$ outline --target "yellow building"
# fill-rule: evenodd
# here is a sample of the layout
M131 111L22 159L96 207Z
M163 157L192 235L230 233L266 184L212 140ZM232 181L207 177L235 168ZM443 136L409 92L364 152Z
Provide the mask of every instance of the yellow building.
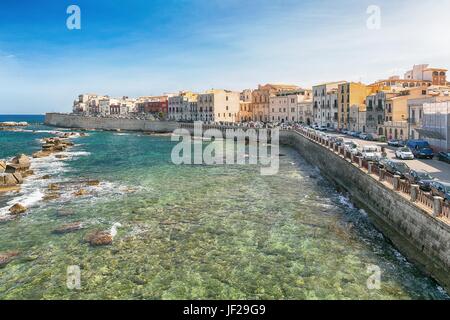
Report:
M343 129L350 129L350 107L358 107L358 110L362 112L366 109L365 105L366 97L372 93L375 88L361 83L351 82L348 82L338 85L338 128Z
M408 137L408 100L429 97L427 93L427 86L410 88L386 99L384 124L378 129L379 133L383 133L388 139L395 139L406 140Z

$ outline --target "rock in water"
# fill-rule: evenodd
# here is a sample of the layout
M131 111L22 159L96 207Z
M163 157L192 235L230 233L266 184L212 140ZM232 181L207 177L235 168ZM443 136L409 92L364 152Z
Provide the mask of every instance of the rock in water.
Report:
M26 155L22 154L20 154L12 159L11 162L13 164L17 166L18 166L18 170L28 170L30 166L31 165L30 160Z
M85 240L90 243L90 245L94 246L107 245L112 244L113 238L111 234L107 231L98 231L98 230L91 233L86 236Z
M43 200L45 201L49 201L57 199L58 199L62 196L60 194L55 192L50 192L52 193L49 193L45 195L44 194Z
M15 173L13 173L13 177L15 178L17 184L22 184L23 182L23 177L21 173L17 172Z
M27 208L19 203L18 203L9 208L9 210L12 215L17 215L23 213L27 211Z
M61 188L56 184L52 184L54 183L48 185L48 190L55 191L59 190Z
M80 196L87 195L88 193L86 190L82 189L78 190L78 191L73 193L74 196Z
M51 153L47 151L38 151L32 154L33 158L43 158L49 156Z
M4 161L0 161L0 173L4 172L6 168L6 162Z
M5 266L10 262L17 256L20 254L17 252L6 252L4 253L0 253L0 267L4 267Z
M87 183L88 186L98 186L100 183L100 181L98 180L88 180Z
M84 227L83 226L81 222L75 222L73 223L65 224L61 226L54 230L53 229L53 233L58 234L63 234L80 230Z

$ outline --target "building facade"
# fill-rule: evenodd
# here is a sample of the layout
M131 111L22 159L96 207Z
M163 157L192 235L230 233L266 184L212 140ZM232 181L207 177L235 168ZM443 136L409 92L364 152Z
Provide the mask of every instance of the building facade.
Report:
M338 86L345 83L343 80L338 82L331 82L313 86L312 90L313 94L313 113L314 123L320 126L335 128L339 127L338 126Z
M270 122L270 97L280 92L285 91L297 90L299 88L295 85L273 84L268 84L264 85L259 85L257 89L252 92L252 102L253 120L255 121Z
M283 123L288 122L300 122L300 105L298 105L302 102L311 100L311 90L303 89L292 91L281 91L270 97L270 103L269 101L270 110L270 114L269 121L274 122L279 122Z
M363 112L366 108L365 104L367 96L371 94L374 89L373 87L365 85L361 83L350 82L346 82L338 85L338 129L346 129L350 130L350 107L357 107L359 111Z

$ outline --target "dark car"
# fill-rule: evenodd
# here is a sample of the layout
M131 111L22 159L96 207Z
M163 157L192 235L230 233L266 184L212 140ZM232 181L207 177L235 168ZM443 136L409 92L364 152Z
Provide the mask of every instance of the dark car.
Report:
M416 158L426 158L431 159L434 157L434 153L429 144L426 140L408 140L407 145L411 150Z
M422 158L431 159L434 157L434 153L432 149L430 148L423 148L419 149L413 149L411 150L416 158Z
M434 181L430 184L431 190L431 194L434 196L438 196L444 198L445 201L448 202L450 201L450 183L447 183L438 181Z
M404 162L393 160L388 159L384 159L380 161L379 166L383 168L388 172L394 175L398 175L402 178L405 178L405 174L409 172L411 169Z
M410 170L409 172L405 173L405 177L411 184L415 184L419 185L419 188L424 191L428 191L432 190L430 184L435 180L431 175L424 171Z
M445 162L450 163L450 153L448 152L440 152L438 155L438 159L441 161Z

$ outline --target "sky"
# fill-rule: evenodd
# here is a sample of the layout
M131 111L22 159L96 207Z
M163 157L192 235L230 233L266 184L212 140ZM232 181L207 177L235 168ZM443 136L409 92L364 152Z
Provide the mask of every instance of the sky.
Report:
M202 91L213 88L240 90L266 83L287 83L307 87L329 81L360 81L368 83L396 74L401 75L414 64L427 63L435 67L450 67L450 0L305 0L107 0L38 0L0 0L0 114L34 114L57 111L69 112L78 94L92 92L114 96L129 96L154 95L182 90ZM70 15L66 11L71 4L80 7L81 30L68 30L66 22ZM372 14L366 11L371 4L380 7L380 29L367 28L367 21Z

